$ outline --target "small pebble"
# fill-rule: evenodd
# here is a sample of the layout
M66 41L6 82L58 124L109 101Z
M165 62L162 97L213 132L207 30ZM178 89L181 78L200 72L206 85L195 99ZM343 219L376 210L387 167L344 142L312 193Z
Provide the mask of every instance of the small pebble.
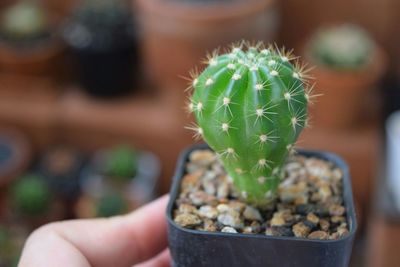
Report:
M188 213L197 214L197 208L195 206L188 204L187 204L184 203L179 206L179 213Z
M230 208L227 204L219 204L217 207L218 212L223 213L227 212L231 209Z
M273 226L281 226L285 224L285 221L282 215L283 214L279 212L275 212L272 219L271 218L270 225Z
M319 217L317 216L313 213L308 213L307 217L305 218L309 221L316 225L319 223Z
M213 163L213 162L216 158L215 153L214 154L211 150L205 149L203 150L196 150L191 153L189 157L191 163L194 163L199 166L207 166Z
M343 216L345 212L345 208L343 206L335 204L334 204L329 207L329 214L332 216Z
M341 216L332 216L331 218L331 222L335 224L341 223L345 222L345 217Z
M203 217L211 219L216 219L218 215L218 210L216 208L206 205L208 206L201 206L198 211L198 214Z
M259 211L253 207L247 205L243 213L244 218L248 220L255 221L262 221L262 219L261 215Z
M226 226L223 228L222 228L221 232L228 233L237 233L237 232L234 228Z
M240 213L242 213L246 207L246 206L243 202L235 201L230 201L230 203L228 204L230 208Z
M175 217L174 221L179 225L183 227L190 228L192 228L201 224L202 222L200 218L197 215L185 213L183 214L179 214L179 215Z
M318 191L319 194L322 201L325 202L328 198L332 196L332 192L329 186L327 185L323 185L325 186L320 187Z
M227 183L222 183L218 186L217 191L217 197L220 198L227 198L229 193L229 185L228 187Z
M311 229L302 222L300 222L296 224L292 227L292 230L295 236L298 237L307 237L311 230Z
M203 230L206 231L213 232L217 231L217 227L213 220L209 220L208 219L204 220L204 225Z
M287 227L277 226L270 226L272 227L267 227L265 234L269 236L293 236L293 233L291 229Z
M326 231L328 231L330 227L330 225L329 221L325 220L326 219L321 219L319 222L319 223L321 230Z
M307 238L312 239L319 239L324 240L329 238L329 234L327 232L323 231L313 231L315 232L311 232L307 237Z
M241 227L242 229L244 225L239 215L240 214L235 211L232 210L227 213L225 213L218 215L218 222L222 224L222 225L229 226L240 229Z

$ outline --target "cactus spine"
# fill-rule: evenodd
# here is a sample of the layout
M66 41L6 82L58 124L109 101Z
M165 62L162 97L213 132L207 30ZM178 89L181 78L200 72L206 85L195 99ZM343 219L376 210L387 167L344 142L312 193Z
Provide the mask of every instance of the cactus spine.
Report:
M231 50L225 54L219 55L215 52L207 59L208 66L202 73L193 79L192 84L194 91L188 107L194 112L198 125L190 128L196 131L196 135L201 136L218 155L241 197L250 204L260 207L266 206L274 200L278 186L283 175L283 166L287 156L307 122L307 106L310 99L309 91L306 89L308 76L304 68L297 64L290 63L295 59L290 53L270 47L266 48L259 44L254 46L242 44L238 46L233 46Z

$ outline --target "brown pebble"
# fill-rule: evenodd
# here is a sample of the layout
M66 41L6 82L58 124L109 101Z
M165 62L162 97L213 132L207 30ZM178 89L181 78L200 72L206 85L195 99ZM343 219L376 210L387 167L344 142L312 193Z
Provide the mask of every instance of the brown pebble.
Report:
M310 233L311 229L302 222L300 222L296 224L292 227L292 230L293 232L296 237L308 237L306 236Z
M342 223L346 221L345 217L341 216L332 216L331 218L331 222L335 224L340 223Z
M311 233L307 236L310 239L319 239L324 240L322 239L327 239L329 238L329 234L324 231L315 231Z
M323 185L325 186L320 187L318 191L319 194L322 201L326 201L328 198L332 196L332 192L329 186L327 185Z
M204 225L203 230L206 231L213 232L217 231L217 227L213 220L205 219L204 221Z
M183 177L181 185L182 187L182 191L192 191L200 186L200 178L203 172L204 171L195 171L197 172L187 174Z
M211 150L205 149L203 150L196 150L191 153L189 157L190 157L190 161L191 163L195 163L200 166L207 166L209 165L215 160L216 156Z
M184 203L179 205L179 213L188 213L197 214L197 208L195 206L188 204L187 204Z
M328 221L324 219L320 219L319 222L319 223L321 230L326 231L328 231L330 226L330 225L329 221Z
M308 218L306 219L316 225L319 223L319 217L317 216L313 213L308 213L306 218Z
M198 191L194 192L189 195L189 199L191 200L194 205L199 206L206 204L213 205L217 203L217 199L213 196L210 195L203 191Z
M267 227L265 233L268 236L293 236L293 232L292 231L289 227L279 226L273 226L271 227Z
M273 226L281 226L285 224L285 221L283 217L281 212L275 212L273 215L273 217L270 222L270 225Z
M343 237L349 234L349 232L347 228L339 228L337 231L337 232L339 235L339 237Z
M242 213L246 207L246 205L242 202L236 201L232 201L228 204L230 208L235 210L236 211L240 213Z
M175 217L174 221L179 225L183 227L190 228L200 225L202 222L198 216L193 214L183 213L185 214L179 214L179 215Z
M243 211L243 215L245 219L252 221L262 221L262 218L260 212L255 208L250 206L246 206L245 210Z
M335 204L329 206L329 214L332 216L343 216L345 212L345 208L343 206Z

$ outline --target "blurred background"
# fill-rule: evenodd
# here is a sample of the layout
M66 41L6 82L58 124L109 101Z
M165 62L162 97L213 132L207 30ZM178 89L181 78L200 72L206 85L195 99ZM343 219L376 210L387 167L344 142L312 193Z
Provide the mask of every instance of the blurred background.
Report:
M300 147L336 152L347 160L351 169L359 227L351 266L398 266L400 255L397 251L400 243L400 112L400 79L400 2L396 0L343 0L329 1L307 0L12 0L1 0L0 5L0 266L15 266L24 240L31 231L45 223L64 219L109 216L130 211L168 191L178 155L183 148L193 143L191 133L183 128L193 120L184 111L186 101L189 72L209 51L242 39L270 41L291 49L314 67L310 72L316 79L315 94L319 96L310 110L312 127L303 132L299 142Z

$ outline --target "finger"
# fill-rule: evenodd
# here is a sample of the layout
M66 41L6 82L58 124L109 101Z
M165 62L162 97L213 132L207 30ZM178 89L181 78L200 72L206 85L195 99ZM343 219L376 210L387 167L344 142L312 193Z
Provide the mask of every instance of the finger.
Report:
M57 260L64 257L71 257L74 259L86 260L90 266L132 266L133 264L141 262L161 252L167 246L166 233L165 210L167 202L167 197L165 196L156 201L128 215L104 219L78 220L51 224L36 231L29 239L22 255L20 266L25 267L39 266L43 267L52 266L64 266ZM65 266L72 266L66 261ZM76 266L87 266L85 265L73 265ZM42 253L49 251L53 253Z
M137 267L170 267L171 265L171 258L169 249L165 249L164 251L152 259L149 260L143 263L134 266Z

